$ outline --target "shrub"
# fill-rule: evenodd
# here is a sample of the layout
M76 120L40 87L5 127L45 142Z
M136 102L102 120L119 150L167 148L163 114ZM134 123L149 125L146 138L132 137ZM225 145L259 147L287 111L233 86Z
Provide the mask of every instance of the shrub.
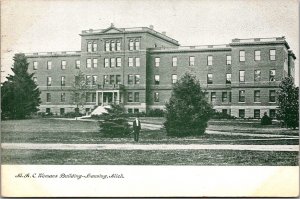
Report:
M180 136L200 135L204 133L207 126L207 123L213 114L213 110L211 105L207 101L205 97L205 93L201 89L199 81L197 81L195 77L187 73L173 86L172 94L169 101L166 105L166 115L165 113L166 121L164 124L168 135L182 137Z
M124 110L121 106L112 104L114 105L111 105L111 108L106 108L107 112L108 113L104 113L100 116L101 120L100 119L98 123L99 125L99 129L100 133L105 137L124 137L129 135L130 133L130 125L128 124L127 117Z

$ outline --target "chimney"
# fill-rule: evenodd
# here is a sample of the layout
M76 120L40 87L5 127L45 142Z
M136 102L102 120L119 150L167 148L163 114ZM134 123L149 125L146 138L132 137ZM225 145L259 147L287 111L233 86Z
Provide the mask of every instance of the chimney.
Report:
M161 33L164 35L166 35L166 32L164 31Z
M148 27L153 30L155 28L153 27L155 26L151 25Z

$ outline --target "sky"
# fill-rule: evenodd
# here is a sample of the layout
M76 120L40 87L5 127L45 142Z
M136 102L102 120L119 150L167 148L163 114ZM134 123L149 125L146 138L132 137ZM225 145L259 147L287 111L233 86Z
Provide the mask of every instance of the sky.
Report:
M284 36L297 57L296 64L296 84L299 85L299 7L298 0L191 0L95 0L1 0L1 83L5 80L6 75L11 73L10 69L13 63L12 58L15 53L62 51L73 51L80 50L80 31L90 29L106 29L113 22L116 28L135 27L142 27L153 25L155 30L160 32L166 31L167 35L179 41L180 45L209 45L230 43L233 38L275 37Z

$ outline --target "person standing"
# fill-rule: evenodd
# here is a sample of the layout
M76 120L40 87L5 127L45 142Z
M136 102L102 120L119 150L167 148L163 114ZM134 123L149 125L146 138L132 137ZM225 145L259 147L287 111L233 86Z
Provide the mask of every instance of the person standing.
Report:
M141 123L138 117L137 116L133 122L133 129L134 133L133 131L134 135L134 141L138 142L139 138L139 133L141 129Z

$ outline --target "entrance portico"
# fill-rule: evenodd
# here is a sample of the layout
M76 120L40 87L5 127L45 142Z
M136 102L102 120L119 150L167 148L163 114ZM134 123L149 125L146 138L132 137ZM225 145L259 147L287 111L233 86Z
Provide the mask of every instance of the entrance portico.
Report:
M119 90L107 90L103 91L104 90L100 91L96 91L96 100L97 106L103 106L111 104L119 104L121 101L121 94Z

